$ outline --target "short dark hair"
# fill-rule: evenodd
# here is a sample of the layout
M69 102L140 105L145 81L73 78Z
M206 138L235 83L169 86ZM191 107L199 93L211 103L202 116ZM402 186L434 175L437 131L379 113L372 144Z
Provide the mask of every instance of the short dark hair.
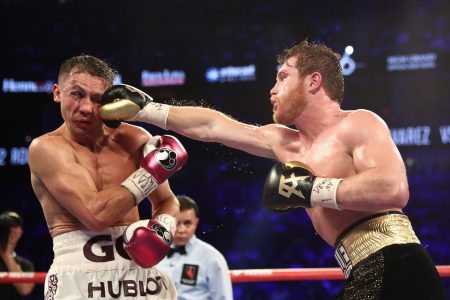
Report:
M306 40L293 45L292 47L286 49L278 55L277 60L279 64L283 64L291 57L297 57L298 61L296 66L299 71L300 77L303 77L314 72L320 73L323 79L323 86L326 93L331 99L341 104L344 96L344 79L340 62L341 56L325 45L317 43L310 43Z
M190 209L194 209L195 215L198 219L199 215L199 208L197 204L191 197L184 195L178 195L176 196L180 204L180 212L186 211L186 210Z
M96 57L89 55L82 54L68 59L61 64L58 77L58 82L60 82L65 76L69 75L72 70L76 69L81 72L85 72L93 76L100 77L106 80L109 86L112 86L116 75L117 75L117 71L112 68L108 63Z
M20 214L15 211L9 210L11 211L6 211L1 214L0 217L0 218L9 219L12 224L13 228L15 226L23 226L23 219Z

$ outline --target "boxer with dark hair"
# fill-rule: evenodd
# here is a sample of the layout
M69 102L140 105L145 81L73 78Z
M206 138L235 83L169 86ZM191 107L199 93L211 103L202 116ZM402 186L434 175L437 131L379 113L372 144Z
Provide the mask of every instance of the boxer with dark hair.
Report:
M53 86L54 101L60 104L64 123L58 128L34 139L29 148L29 160L32 187L42 207L53 242L54 260L47 274L45 285L45 299L87 299L91 298L140 299L176 299L176 292L171 279L154 267L169 251L176 225L175 217L179 212L179 204L169 185L167 179L184 165L187 159L186 150L174 136L152 136L142 128L128 124L124 124L114 129L105 126L98 114L103 94L112 84L116 72L103 61L90 55L80 55L65 61L61 66L57 84ZM152 220L139 220L138 205L148 196L152 205Z
M339 60L340 56L325 45L303 41L280 53L278 60L280 67L276 75L276 83L270 91L270 100L272 104L274 124L257 126L240 122L209 108L172 106L150 102L135 114L121 115L121 120L141 121L150 123L200 141L220 143L259 156L278 161L269 173L264 189L264 204L270 211L285 213L296 208L305 208L317 233L330 245L335 247L335 256L347 279L338 299L444 299L444 286L429 255L416 236L408 219L401 211L408 204L409 194L405 165L385 122L373 112L364 109L342 110L341 105L344 94L344 80ZM119 114L115 109L116 105L106 104L101 108L101 116Z

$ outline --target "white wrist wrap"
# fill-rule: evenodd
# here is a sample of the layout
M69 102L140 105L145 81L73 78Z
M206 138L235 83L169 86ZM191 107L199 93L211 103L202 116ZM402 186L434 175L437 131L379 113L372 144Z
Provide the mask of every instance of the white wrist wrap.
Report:
M333 209L342 210L337 203L336 196L337 188L342 179L334 178L328 178L316 177L312 188L311 197L311 207L320 206Z
M140 202L147 197L148 194L155 190L158 185L156 179L148 172L144 168L140 167L140 168L131 174L126 180L121 183L121 185L130 191L133 195L136 201L136 203L138 206Z
M167 122L169 111L171 106L169 105L153 102L151 102L148 104L133 117L132 121L139 121L152 124L157 126L163 129L167 129Z
M159 215L158 215L153 219L157 220L166 226L166 227L172 235L173 237L175 234L177 223L176 219L172 216L167 214L161 214Z

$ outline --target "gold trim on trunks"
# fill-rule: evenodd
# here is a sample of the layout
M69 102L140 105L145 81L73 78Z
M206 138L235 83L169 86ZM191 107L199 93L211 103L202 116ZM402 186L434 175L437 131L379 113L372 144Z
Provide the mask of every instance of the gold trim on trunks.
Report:
M403 244L414 243L421 244L415 233L407 216L406 215L397 213L398 214L386 214L370 219L355 227L336 243L335 257L342 269L346 278L350 275L351 269L368 256L387 246L395 244Z

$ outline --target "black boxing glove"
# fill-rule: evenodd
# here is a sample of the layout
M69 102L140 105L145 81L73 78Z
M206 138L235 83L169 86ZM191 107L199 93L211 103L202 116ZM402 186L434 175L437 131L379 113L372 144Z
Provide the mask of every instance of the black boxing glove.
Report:
M335 209L341 209L336 202L336 195L337 187L342 179L332 178L324 178L314 176L312 170L305 164L293 161L286 163L277 163L273 166L266 179L263 191L263 198L264 206L269 210L279 213L287 213L298 207L311 208L311 207L320 206Z
M153 101L152 97L140 90L132 86L125 84L117 84L119 85L114 85L107 89L101 99L100 116L108 127L116 128L120 125L122 120L130 120L142 109L148 104Z

